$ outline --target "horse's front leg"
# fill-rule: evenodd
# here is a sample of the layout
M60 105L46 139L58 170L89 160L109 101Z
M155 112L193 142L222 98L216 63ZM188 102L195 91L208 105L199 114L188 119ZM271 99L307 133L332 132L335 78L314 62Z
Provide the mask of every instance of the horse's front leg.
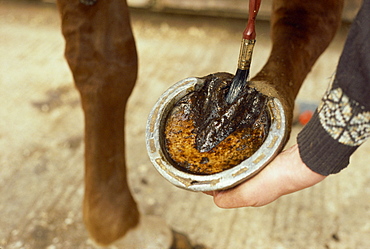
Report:
M135 44L130 25L128 9L125 1L115 0L87 1L94 5L88 5L85 0L83 4L77 0L58 0L58 6L60 11L62 23L62 31L66 41L65 55L71 69L77 87L80 92L85 119L85 193L83 205L84 221L91 236L100 244L106 245L121 237L131 228L135 227L139 220L139 214L137 206L129 190L126 177L125 156L125 110L127 101L135 84L137 73L137 58Z
M296 0L274 0L271 21L272 50L268 61L259 73L251 80L258 81L255 86L267 94L279 98L284 107L287 120L287 134L289 134L292 122L294 101L305 78L320 55L327 47L333 38L340 24L343 5L343 0L329 0L325 1L317 0L308 1Z

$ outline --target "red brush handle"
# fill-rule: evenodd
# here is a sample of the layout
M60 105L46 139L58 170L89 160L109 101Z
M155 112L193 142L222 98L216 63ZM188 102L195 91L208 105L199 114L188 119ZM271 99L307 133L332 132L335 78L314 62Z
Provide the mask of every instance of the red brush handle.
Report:
M247 26L243 33L243 38L246 39L250 40L254 40L256 36L255 27L255 21L261 2L261 0L249 0L249 14Z

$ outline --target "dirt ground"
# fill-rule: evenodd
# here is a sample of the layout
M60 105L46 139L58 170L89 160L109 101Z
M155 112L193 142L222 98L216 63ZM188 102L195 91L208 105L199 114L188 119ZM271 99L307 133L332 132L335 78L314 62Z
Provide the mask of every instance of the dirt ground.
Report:
M181 79L191 76L201 76L220 71L235 72L241 34L246 20L150 13L136 10L131 13L140 59L139 79L128 107L127 149L130 186L143 214L157 215L177 230L188 234L193 241L215 249L275 248L358 249L370 248L370 180L369 161L370 142L365 143L352 157L350 166L337 175L331 176L316 186L281 198L275 202L264 207L227 210L217 208L210 197L200 193L193 193L174 187L158 174L147 157L145 146L145 127L147 116L158 97L170 86ZM83 193L83 118L78 94L73 85L71 74L63 57L64 41L60 31L60 21L55 5L32 3L0 1L0 227L0 249L19 249L96 248L90 241L82 223L81 204ZM298 97L299 102L318 102L326 89L339 57L349 25L343 25L333 43L321 57L307 79ZM266 60L270 47L268 22L259 22L257 27L258 37L251 73L256 73ZM302 127L297 125L293 129L290 145L294 143L296 135Z

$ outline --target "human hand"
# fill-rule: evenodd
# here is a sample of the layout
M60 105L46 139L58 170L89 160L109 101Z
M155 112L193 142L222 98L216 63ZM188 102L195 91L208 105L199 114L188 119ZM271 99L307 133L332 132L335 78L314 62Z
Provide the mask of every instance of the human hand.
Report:
M233 208L253 206L254 207L262 206L272 202L282 196L291 193L310 187L325 179L327 177L314 172L308 168L301 160L299 152L298 145L295 145L281 153L268 165L258 174L252 178L229 190L208 192L205 193L213 196L216 205L222 208Z

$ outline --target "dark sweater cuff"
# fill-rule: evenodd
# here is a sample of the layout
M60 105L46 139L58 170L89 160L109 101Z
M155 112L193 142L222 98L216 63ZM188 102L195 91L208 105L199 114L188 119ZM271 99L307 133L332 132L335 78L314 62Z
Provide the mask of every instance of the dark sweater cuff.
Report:
M349 164L349 159L352 154L359 146L351 146L345 145L332 138L324 129L320 123L318 113L316 112L310 121L302 130L298 135L297 140L302 161L313 171L325 176L339 172Z

